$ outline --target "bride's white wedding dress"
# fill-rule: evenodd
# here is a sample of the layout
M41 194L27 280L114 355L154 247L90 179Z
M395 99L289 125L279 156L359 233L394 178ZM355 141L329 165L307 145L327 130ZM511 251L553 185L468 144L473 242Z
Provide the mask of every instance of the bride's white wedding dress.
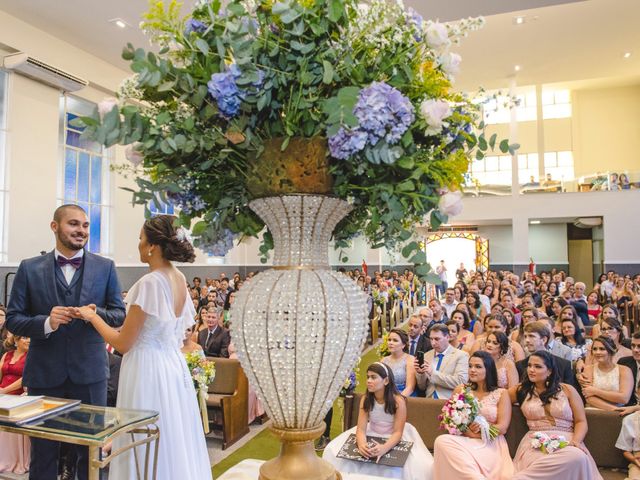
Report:
M129 291L125 300L128 309L132 305L138 305L147 315L136 343L123 357L119 380L117 407L158 411L160 415L158 424L160 431L157 480L206 480L212 478L211 469L194 386L184 358L180 350L186 328L194 323L195 312L191 299L187 296L179 316L175 316L172 290L167 276L161 272L155 271L144 275ZM136 467L133 452L129 451L113 459L110 468L109 480L128 480L136 478ZM130 442L130 436L114 439L113 451ZM144 448L138 447L138 461L142 473L144 465Z

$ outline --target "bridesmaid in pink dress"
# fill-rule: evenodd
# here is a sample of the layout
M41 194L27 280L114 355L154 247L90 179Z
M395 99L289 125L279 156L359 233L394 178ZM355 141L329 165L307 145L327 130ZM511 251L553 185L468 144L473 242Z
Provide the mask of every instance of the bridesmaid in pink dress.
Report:
M4 344L9 347L15 346L15 350L7 351L0 361L0 394L20 395L25 392L22 386L22 376L29 345L29 337L11 336ZM10 472L18 474L24 474L29 470L30 456L30 439L26 436L5 432L0 432L0 472Z
M434 448L434 480L476 480L480 478L494 480L507 480L513 478L513 466L506 441L503 435L508 428L511 418L511 404L507 390L497 387L498 376L494 361L489 352L477 351L469 358L469 384L474 395L480 403L480 413L488 422L498 428L500 435L492 441L485 443L481 438L477 424L473 424L464 436L446 434L436 437ZM466 385L459 385L453 393L459 393Z
M552 355L546 351L537 351L529 357L526 377L520 385L509 390L511 401L520 403L522 412L526 418L530 431L521 441L514 459L516 473L513 480L546 480L551 479L574 480L603 480L593 459L583 442L588 429L584 408L578 393L572 386L560 383L559 375ZM549 435L555 434L564 436L569 445L549 455L531 446L531 432L544 432Z

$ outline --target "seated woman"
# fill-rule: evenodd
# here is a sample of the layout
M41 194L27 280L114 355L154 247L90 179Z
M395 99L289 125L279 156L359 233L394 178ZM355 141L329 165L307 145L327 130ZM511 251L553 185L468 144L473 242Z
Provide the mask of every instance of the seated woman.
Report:
M204 358L204 351L201 345L198 344L193 338L193 334L195 329L195 325L193 325L188 327L185 331L185 336L183 341L183 345L181 348L181 353L185 354L197 352L201 354Z
M485 344L484 351L490 354L496 366L498 379L498 387L507 389L517 385L519 381L517 369L513 360L506 357L509 350L509 339L503 332L498 331L488 334Z
M477 351L469 358L469 384L456 387L454 394L460 393L467 385L480 404L480 413L488 422L496 427L500 433L493 441L485 442L481 439L478 426L475 422L462 436L446 434L437 437L434 446L434 479L475 479L510 480L513 475L513 465L504 435L511 421L511 404L507 390L498 387L496 366L492 358L487 352Z
M381 362L376 362L367 367L367 391L361 400L357 426L343 433L330 442L324 451L323 458L333 465L342 473L355 473L379 477L409 480L428 480L432 478L433 459L416 429L406 422L406 403L395 386L391 369ZM348 438L355 432L358 449L363 457L374 459L383 455L393 448L401 440L414 442L404 467L393 467L338 458L337 454ZM367 441L367 435L387 438L384 443L371 446Z
M382 362L386 364L393 372L396 386L402 396L408 397L412 395L415 389L416 383L415 370L413 364L415 358L407 353L409 344L408 334L404 330L398 329L392 329L389 334L388 339L388 347L390 355L383 358Z
M482 303L480 299L479 294L473 291L469 291L466 295L466 302L469 309L472 313L472 317L474 318L474 321L482 321L488 313L485 306ZM470 331L473 332L473 325L471 325Z
M595 290L592 290L587 297L587 312L590 320L592 324L596 322L599 318L602 312L602 307L599 302L600 298L599 292Z
M460 342L459 338L461 330L460 325L456 321L450 320L445 323L449 331L449 343L452 347L456 349L463 350L465 346L464 344Z
M579 330L583 333L585 330L584 325L577 312L573 305L567 305L562 307L557 318L554 323L554 333L557 337L561 336L561 327L562 321L567 319L574 320L577 322Z
M480 350L486 350L485 345L487 336L491 333L500 331L506 335L507 328L508 328L507 322L503 315L490 315L485 318L485 324L486 334L484 338L481 338L476 341L473 346L470 353ZM513 341L509 341L509 348L504 357L511 359L515 363L525 358L524 350L521 345Z
M612 340L616 348L616 352L613 358L613 362L616 363L621 358L627 356L631 356L632 354L631 350L623 345L624 341L626 344L623 327L620 322L620 321L614 318L603 319L600 324L600 335L608 338ZM588 349L584 364L592 364L595 360L589 349Z
M450 320L455 322L459 325L460 329L457 339L462 346L469 348L473 345L475 337L472 332L471 334L472 328L467 313L462 310L455 310L452 314Z
M594 340L591 349L591 353L596 363L586 365L582 374L579 379L586 402L588 406L605 410L613 410L624 405L629 401L634 385L633 375L631 369L625 366L614 363L613 359L616 352L615 346L612 340L602 335Z
M3 345L7 351L0 360L0 394L21 395L25 392L22 385L22 377L30 343L29 337L15 336L9 333ZM30 457L30 440L28 436L6 432L0 432L0 472L10 472L16 474L23 474L29 471Z
M572 349L572 356L571 361L575 362L580 359L585 359L587 352L591 347L592 339L585 339L575 319L567 318L561 321L561 330L562 334L561 338L561 342Z
M613 319L617 321L622 324L620 314L618 309L615 305L611 304L607 304L602 307L601 314L596 323L593 327L591 334L592 337L595 338L601 335L601 328L603 320ZM623 325L622 330L623 338L627 338L629 335L628 330L626 325Z
M584 408L578 393L571 385L560 383L558 370L552 354L543 350L530 354L526 374L521 384L509 390L512 403L518 402L529 427L530 432L523 436L514 458L515 475L511 478L515 480L547 479L578 480L603 480L593 459L583 443L588 428ZM533 449L531 443L531 432L544 432L548 435L561 435L568 441L568 445L550 454L542 452L539 448Z

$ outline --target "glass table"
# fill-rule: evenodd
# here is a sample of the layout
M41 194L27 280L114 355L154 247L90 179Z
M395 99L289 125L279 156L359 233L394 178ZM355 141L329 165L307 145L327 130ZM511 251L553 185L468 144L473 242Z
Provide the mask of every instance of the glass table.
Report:
M0 430L38 438L85 446L89 448L89 480L99 480L100 469L105 467L117 456L132 449L136 460L138 480L156 478L159 432L156 423L159 417L159 412L94 406L82 404L72 410L68 410L34 422L18 426L0 422ZM103 458L101 449L113 439L125 435L130 435L130 441L122 447L112 451ZM139 458L138 446L144 446L144 459Z

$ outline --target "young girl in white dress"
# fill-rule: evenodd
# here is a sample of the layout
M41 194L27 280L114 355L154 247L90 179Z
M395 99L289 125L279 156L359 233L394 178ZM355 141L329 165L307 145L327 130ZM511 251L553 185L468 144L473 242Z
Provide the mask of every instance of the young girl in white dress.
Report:
M105 323L90 306L79 308L81 317L93 326L106 341L124 355L121 366L117 403L118 408L153 410L159 412L158 426L160 431L157 480L191 479L203 480L212 479L211 469L194 386L181 350L185 330L194 324L195 310L187 290L185 277L172 265L171 261L192 262L195 257L192 246L184 235L174 229L174 216L160 215L146 221L141 231L139 246L140 260L150 266L150 273L145 275L130 289L126 298L127 314L121 330L117 331ZM110 480L136 479L136 460L131 450L115 458L110 467ZM114 439L113 450L117 450L130 442L130 437ZM144 450L137 454L139 471L144 472Z
M380 477L408 480L431 480L432 476L433 458L415 428L406 422L407 411L405 398L400 395L395 385L391 369L383 363L375 362L367 368L367 392L361 399L357 426L343 433L330 442L324 451L323 458L333 464L340 473L355 473ZM402 440L413 442L408 459L403 467L393 467L338 458L337 455L347 439L355 432L359 451L363 457L375 459L384 455ZM367 435L386 438L385 442L371 447L367 445Z

